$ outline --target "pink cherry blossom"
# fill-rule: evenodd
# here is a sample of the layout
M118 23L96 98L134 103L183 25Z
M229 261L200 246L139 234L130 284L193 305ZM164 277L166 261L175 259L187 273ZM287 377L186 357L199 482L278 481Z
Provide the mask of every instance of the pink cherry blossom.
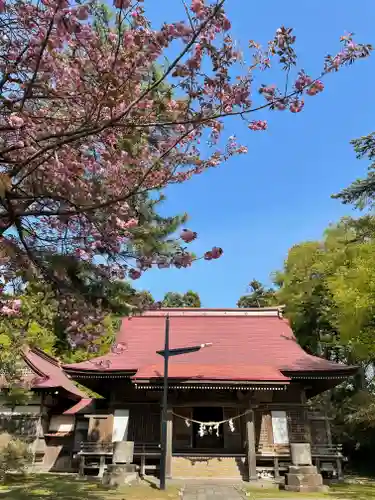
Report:
M308 75L305 74L302 70L299 74L294 86L296 86L295 87L297 91L301 92L312 83L313 79Z
M312 84L306 92L308 95L313 96L323 91L324 90L324 86L323 82L318 80Z
M191 266L192 263L194 259L192 255L184 252L185 253L177 254L173 257L173 264L178 268Z
M128 273L128 275L132 280L136 280L140 278L142 274L143 273L139 270L135 269L130 269Z
M267 129L267 122L263 120L257 120L251 122L248 127L249 129L254 131L265 130Z
M98 277L109 282L126 278L137 279L150 268L187 268L201 257L185 251L184 244L195 241L196 233L187 228L174 243L164 234L154 247L149 241L155 228L143 210L143 200L154 200L171 185L182 183L247 151L247 147L225 129L227 116L237 116L254 131L267 130L268 119L258 120L257 110L262 107L262 118L267 111L289 109L294 113L302 111L304 94L313 95L323 90L324 75L369 55L372 47L354 42L352 35L345 36L338 54L326 58L319 81L301 71L294 86L290 89L284 76L279 89L267 76L277 77L278 63L283 70L299 65L294 48L296 39L291 28L281 27L265 47L252 40L242 52L230 32L231 25L222 0L191 0L186 19L153 26L142 3L128 0L113 0L114 7L121 10L109 20L109 26L99 30L95 23L96 5L89 1L53 0L0 0L0 13L12 22L5 22L0 46L1 94L7 102L0 110L1 141L0 148L1 187L6 190L8 203L0 206L0 263L11 278L33 271L35 276L47 276L51 283L64 285L59 300L59 312L69 325L72 345L93 344L94 334L87 335L88 322L98 325L108 312L100 302L94 307L74 286L66 267L47 266L53 256L75 261L86 269L93 265ZM181 48L180 56L156 72L154 67L176 48ZM218 246L203 255L205 260L216 260L224 253ZM3 303L7 315L23 309ZM250 66L241 63L253 60Z
M197 238L197 233L192 231L188 229L183 229L180 235L181 238L184 242L189 243L191 242Z
M212 260L213 258L213 256L212 251L207 251L206 253L205 251L204 258L206 260Z
M289 108L292 113L297 113L301 112L304 106L304 101L302 100L294 99L291 103Z
M125 9L129 8L131 4L131 0L114 0L114 6L117 8L121 8Z
M23 126L24 122L24 119L16 114L17 113L12 113L9 117L9 119L8 120L10 125L15 128L19 128Z
M211 251L212 258L215 259L216 259L222 256L223 252L222 248L218 247L213 247Z
M79 20L84 20L88 19L89 14L88 7L86 6L81 6L83 7L79 7L76 12L76 15Z

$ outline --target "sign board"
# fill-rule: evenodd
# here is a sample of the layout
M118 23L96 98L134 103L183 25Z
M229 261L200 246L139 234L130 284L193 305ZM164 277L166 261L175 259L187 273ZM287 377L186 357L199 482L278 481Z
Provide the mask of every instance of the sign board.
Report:
M51 418L49 426L49 431L65 433L72 432L74 428L74 425L75 419L73 415L53 415Z
M129 409L118 409L120 410L115 410L114 414L113 423L112 442L118 442L127 441L128 430L129 420Z
M273 439L274 444L289 444L288 425L287 419L287 415L285 411L272 411L271 413L272 417L272 421Z

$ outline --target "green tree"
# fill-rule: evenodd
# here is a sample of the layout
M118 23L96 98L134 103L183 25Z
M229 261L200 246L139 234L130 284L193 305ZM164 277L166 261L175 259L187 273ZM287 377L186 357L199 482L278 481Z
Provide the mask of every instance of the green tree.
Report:
M352 362L366 362L375 358L375 349L372 333L374 325L375 301L375 242L374 219L369 216L359 219L345 218L327 230L322 241L308 242L294 246L290 251L282 271L275 273L274 280L280 287L278 294L279 300L286 304L286 313L289 317L295 332L301 344L312 352Z
M162 301L162 307L169 307L173 308L180 307L194 307L198 308L201 307L201 301L198 293L190 290L183 294L176 292L167 292L164 297Z
M332 197L340 199L344 204L353 204L358 208L364 208L365 206L374 207L375 199L375 131L367 135L351 141L358 159L366 158L370 160L367 177L363 179L358 179L349 186Z
M253 278L249 285L249 293L245 295L241 296L236 305L240 308L265 307L272 306L277 304L277 299L275 291L273 288L267 288L261 283Z
M327 230L322 240L302 243L291 248L282 271L275 273L274 278L279 288L277 294L280 301L286 305L285 313L290 320L298 340L308 351L330 359L358 365L360 369L357 377L320 396L313 404L320 408L324 405L334 418L335 425L333 429L336 439L344 444L346 452L357 464L369 464L375 437L375 386L374 382L375 350L374 334L375 330L375 218L368 215L359 219L345 218Z
M333 360L360 365L359 375L310 402L313 408L324 408L334 419L333 433L336 440L344 444L346 452L351 459L351 463L369 463L375 438L375 401L374 380L375 348L374 344L375 292L375 218L368 215L357 219L346 218L327 229L322 240L304 242L294 246L290 249L282 270L273 274L276 291L271 290L271 303L286 305L285 311L299 342L308 352ZM250 285L250 293L241 298L238 307L256 307L269 305L267 289L255 279Z

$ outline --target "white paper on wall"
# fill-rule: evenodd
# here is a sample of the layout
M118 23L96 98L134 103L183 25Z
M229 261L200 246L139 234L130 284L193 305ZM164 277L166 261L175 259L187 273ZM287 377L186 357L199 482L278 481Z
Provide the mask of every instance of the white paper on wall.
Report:
M129 410L121 409L123 410L115 410L114 415L113 421L113 425L112 442L126 441L127 439L129 420Z
M287 419L287 415L285 411L271 411L272 419L272 426L273 432L274 444L289 444L288 425Z

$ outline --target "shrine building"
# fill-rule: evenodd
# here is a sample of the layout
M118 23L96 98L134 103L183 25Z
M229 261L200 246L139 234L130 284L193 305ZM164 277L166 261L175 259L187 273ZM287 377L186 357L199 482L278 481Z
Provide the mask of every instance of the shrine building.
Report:
M156 352L163 350L167 314L170 322L170 349L206 344L213 344L196 352L171 357L169 361L166 476L173 478L220 477L253 480L268 474L276 478L286 470L290 461L290 444L295 443L310 443L313 463L321 470L341 476L341 448L332 441L329 418L322 412L310 412L308 403L309 399L335 386L356 373L356 367L335 363L306 353L297 342L289 324L282 314L282 308L249 309L206 309L190 308L149 311L140 316L123 319L116 343L110 354L88 361L61 367L69 377L99 394L103 399L82 400L64 412L65 417L75 418L73 443L82 442L80 453L96 448L102 466L111 459L113 443L117 441L134 441L134 461L139 464L141 473L157 473L160 459L161 404L163 385L164 359ZM76 451L71 448L72 462Z

